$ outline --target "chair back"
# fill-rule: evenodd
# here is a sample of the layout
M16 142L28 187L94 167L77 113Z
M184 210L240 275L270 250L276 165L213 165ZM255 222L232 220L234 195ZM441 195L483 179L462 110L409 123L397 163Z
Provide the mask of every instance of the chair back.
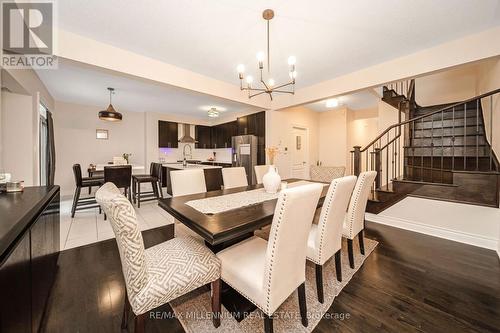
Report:
M301 284L305 282L305 274L306 256L308 235L323 187L323 184L308 184L287 189L280 192L277 202L273 219L266 253L264 277L264 290L269 296L266 309L262 309L267 313L273 313L292 292Z
M158 163L152 162L151 161L149 174L152 176L154 176L156 165Z
M255 165L254 167L256 178L257 184L262 184L263 182L263 177L268 171L270 166L268 165Z
M121 194L118 188L112 182L107 182L97 190L95 197L97 201L109 219L116 238L125 282L130 301L134 302L136 296L147 283L147 270L143 238L138 226L136 215L134 208L127 198ZM137 308L133 303L132 308Z
M80 164L74 164L72 168L73 168L73 172L76 186L79 187L83 186L82 185L82 175L81 168Z
M330 183L334 179L343 177L345 174L345 167L343 166L334 167L328 166L320 166L310 165L310 180L315 181L326 182Z
M346 226L348 230L348 234L343 235L349 238L353 239L364 227L365 212L368 198L377 173L376 171L368 171L360 174L356 183L350 202L345 221Z
M170 172L170 179L172 194L173 197L194 194L207 192L204 172L203 169L189 169L185 170L178 170Z
M162 178L162 164L160 163L154 163L153 161L152 165L152 169L150 174L154 177L156 177L160 182Z
M132 169L131 165L122 165L118 166L112 165L114 166L104 166L104 183L111 182L117 186L115 187L122 188L126 188L130 187L132 173Z
M357 178L355 175L334 179L331 183L322 206L314 241L319 251L319 260L318 264L322 265L338 251L341 249L341 244L343 225L349 203Z
M244 167L231 167L222 169L222 174L224 189L228 189L238 187L248 186L248 181L245 169Z

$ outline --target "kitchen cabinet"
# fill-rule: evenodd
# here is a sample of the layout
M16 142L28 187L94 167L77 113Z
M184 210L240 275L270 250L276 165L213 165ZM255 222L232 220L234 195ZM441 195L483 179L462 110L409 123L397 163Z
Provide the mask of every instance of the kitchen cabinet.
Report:
M175 122L164 121L158 120L158 135L159 139L158 140L160 148L178 148L178 124Z
M217 125L212 127L212 148L232 148L232 137L237 135L237 121L230 122Z
M212 148L212 130L210 126L199 125L195 125L195 140L197 141L195 144L195 148L208 149Z
M257 113L248 115L237 119L237 131L238 135L253 135L257 136L258 140L258 145L257 164L261 165L265 164L265 111Z

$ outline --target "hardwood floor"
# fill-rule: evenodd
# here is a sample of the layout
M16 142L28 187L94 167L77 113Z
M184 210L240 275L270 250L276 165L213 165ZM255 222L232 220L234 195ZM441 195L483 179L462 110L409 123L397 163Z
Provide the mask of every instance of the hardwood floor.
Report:
M367 222L366 236L377 240L380 244L336 299L329 310L330 318L323 318L314 332L499 332L500 322L500 265L496 252L433 237ZM44 332L120 332L121 313L123 305L124 286L119 257L115 240L103 242L65 251L60 254L59 269L49 302L43 327ZM176 319L147 319L146 332L184 332L180 324ZM168 239L173 235L173 225L142 232L147 247ZM167 305L157 310L168 316L171 310Z

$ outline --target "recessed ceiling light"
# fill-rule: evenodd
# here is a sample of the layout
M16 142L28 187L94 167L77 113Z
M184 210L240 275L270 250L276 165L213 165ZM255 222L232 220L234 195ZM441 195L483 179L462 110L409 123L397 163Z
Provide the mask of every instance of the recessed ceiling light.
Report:
M329 108L334 108L338 106L339 104L338 99L334 98L326 100L326 107Z

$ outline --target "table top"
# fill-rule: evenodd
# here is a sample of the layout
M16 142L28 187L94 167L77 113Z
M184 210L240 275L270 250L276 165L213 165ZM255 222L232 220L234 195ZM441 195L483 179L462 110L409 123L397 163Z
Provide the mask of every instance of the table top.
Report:
M103 171L105 166L118 166L115 164L96 164L96 168L95 171ZM145 167L142 165L131 164L132 168L132 170L143 170ZM127 165L126 163L125 165Z
M208 165L198 164L188 164L184 167L182 163L163 163L162 166L165 167L173 169L181 170L190 169L220 169L223 167L219 166Z
M158 201L159 206L166 210L176 219L204 238L210 245L216 245L237 238L271 223L273 217L277 199L266 201L256 204L214 214L204 214L186 204L188 201L201 199L257 189L264 187L261 185L252 185L250 186L209 192L191 195L162 199ZM328 190L328 186L325 186L317 207L321 207ZM287 179L286 182L292 182L299 181L302 179Z

